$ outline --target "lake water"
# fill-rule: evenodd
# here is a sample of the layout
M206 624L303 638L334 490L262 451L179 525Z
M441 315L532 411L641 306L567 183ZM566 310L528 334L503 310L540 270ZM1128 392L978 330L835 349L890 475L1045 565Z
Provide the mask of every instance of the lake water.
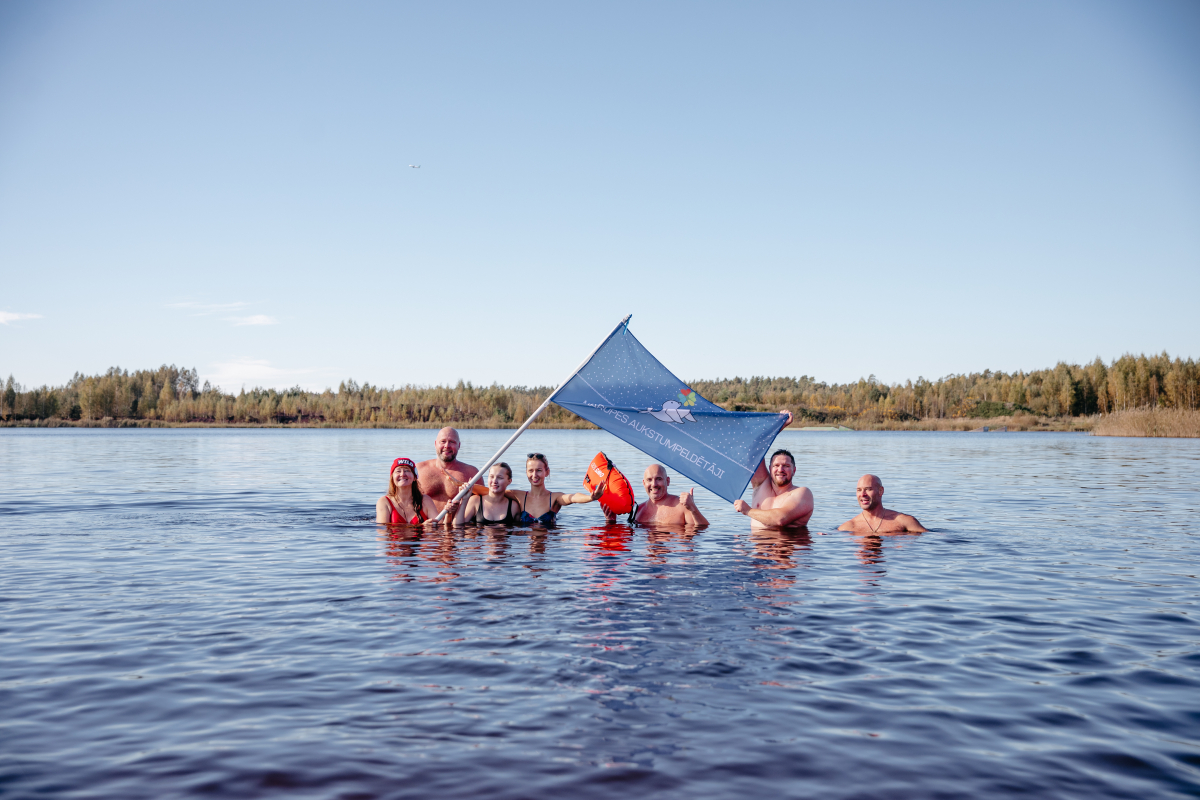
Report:
M751 533L746 519L703 489L696 496L713 526L694 535L604 525L597 505L568 508L558 529L385 535L371 521L392 457L432 457L432 431L112 430L35 431L0 430L0 795L7 797L569 798L889 797L1194 797L1200 794L1200 620L1196 523L1200 509L1200 441L1113 439L1064 434L784 433L817 506L808 534ZM635 479L648 459L602 432L532 431L517 442L510 462L535 449L550 456L552 489L578 490L586 463L601 448ZM883 477L887 506L914 514L934 532L919 536L856 537L834 529L856 513L854 482L868 470ZM509 432L466 431L462 459L481 464Z

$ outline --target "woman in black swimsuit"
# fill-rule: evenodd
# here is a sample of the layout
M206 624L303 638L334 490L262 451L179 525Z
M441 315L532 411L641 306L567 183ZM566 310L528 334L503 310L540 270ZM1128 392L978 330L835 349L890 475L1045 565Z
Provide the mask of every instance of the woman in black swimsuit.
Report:
M490 468L487 479L488 493L484 495L472 495L458 507L457 511L453 516L453 524L460 525L471 523L479 525L501 525L510 526L518 524L521 507L518 502L505 496L505 492L512 480L512 470L506 462L498 462Z
M573 493L553 492L545 488L545 481L550 472L545 455L541 453L529 453L527 460L527 474L531 487L528 492L514 494L523 495L520 504L519 524L549 527L555 524L557 513L566 505L591 502L598 499L604 491L604 484L599 484L593 493Z

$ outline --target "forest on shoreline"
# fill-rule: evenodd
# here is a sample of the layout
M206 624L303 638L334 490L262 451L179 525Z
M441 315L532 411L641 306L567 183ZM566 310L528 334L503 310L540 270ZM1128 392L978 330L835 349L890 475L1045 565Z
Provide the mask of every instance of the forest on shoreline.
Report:
M848 384L828 384L811 377L759 377L693 381L689 386L728 410L771 411L789 407L795 415L794 427L844 425L858 429L969 429L981 421L1023 429L1090 430L1100 416L1137 409L1195 411L1200 405L1200 366L1192 359L1171 358L1166 352L1159 355L1125 355L1106 365L1100 358L1084 365L1061 363L1049 369L1008 373L990 371L886 385L872 376ZM199 381L197 370L164 365L157 369L128 371L115 366L99 376L77 374L63 386L24 387L9 376L0 395L0 416L6 425L52 425L153 426L165 425L371 427L431 427L496 428L517 427L554 388L457 385L381 387L349 380L320 393L296 388L242 390L236 395ZM592 428L591 424L552 403L535 427L550 428Z

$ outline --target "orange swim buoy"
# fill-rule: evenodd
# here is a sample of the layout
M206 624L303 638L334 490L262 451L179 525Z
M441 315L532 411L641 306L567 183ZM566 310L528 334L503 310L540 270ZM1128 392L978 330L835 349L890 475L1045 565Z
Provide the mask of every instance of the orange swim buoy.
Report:
M629 514L633 509L635 504L633 488L627 478L618 470L604 453L600 451L588 466L583 484L590 492L598 485L605 485L605 491L599 499L600 505L614 515Z

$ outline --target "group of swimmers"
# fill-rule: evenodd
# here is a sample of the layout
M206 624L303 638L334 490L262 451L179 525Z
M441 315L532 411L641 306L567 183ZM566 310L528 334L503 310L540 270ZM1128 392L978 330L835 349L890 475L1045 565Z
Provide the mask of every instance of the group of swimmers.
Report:
M568 493L551 491L545 485L551 469L544 453L527 453L526 472L530 490L512 490L513 470L506 462L498 462L489 469L485 485L476 482L463 502L455 500L463 485L477 477L478 469L457 459L462 440L454 428L442 428L435 440L436 457L417 463L403 456L392 461L387 492L376 503L376 523L386 524L431 525L444 508L447 512L442 521L443 526L481 525L552 526L563 506L597 501L605 490L602 483L591 492ZM751 480L753 495L750 503L737 499L733 508L764 528L805 527L813 513L813 496L808 488L793 484L796 467L793 455L780 448L766 461L761 461ZM648 498L634 508L633 522L646 525L703 526L709 523L694 501L694 489L678 495L669 493L670 477L662 464L651 464L645 471L641 482ZM922 532L926 530L914 517L882 507L883 485L878 477L866 474L859 480L856 493L862 513L842 524L838 530L866 533ZM615 517L605 508L609 522Z

